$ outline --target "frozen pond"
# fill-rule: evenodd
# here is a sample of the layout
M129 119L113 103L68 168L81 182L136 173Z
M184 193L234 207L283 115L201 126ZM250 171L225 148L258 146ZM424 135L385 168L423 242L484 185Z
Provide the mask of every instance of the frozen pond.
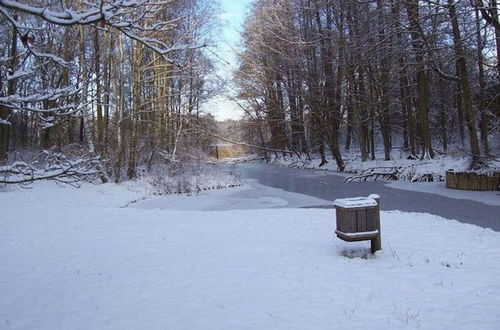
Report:
M492 199L500 198L500 192L488 192L489 204L472 200L467 196L484 196L479 193L463 193L465 199L459 199L456 190L454 199L430 192L420 192L401 189L401 185L396 189L386 182L379 181L375 182L362 182L344 183L345 176L328 172L285 168L257 163L245 163L233 165L225 165L240 173L244 178L257 180L258 183L290 192L302 194L328 201L332 201L338 198L365 196L374 193L381 195L381 209L386 210L399 210L409 212L420 212L438 215L450 219L455 219L461 222L474 224L482 227L500 231L500 206L490 205ZM316 205L309 205L301 207L334 207L320 203ZM414 185L408 182L408 186Z

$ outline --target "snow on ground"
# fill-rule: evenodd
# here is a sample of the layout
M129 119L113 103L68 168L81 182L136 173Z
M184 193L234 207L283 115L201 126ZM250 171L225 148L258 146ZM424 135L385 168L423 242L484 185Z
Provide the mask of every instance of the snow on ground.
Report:
M313 206L326 206L331 205L331 202L321 199L299 194L272 188L258 183L257 180L247 180L245 186L206 192L195 194L188 198L184 195L178 195L160 196L139 201L129 205L134 208L153 209L188 210L203 210L208 211L246 209L254 209L284 207L293 208Z
M135 191L130 187L106 185L61 188L51 183L41 183L28 190L11 189L0 194L0 329L362 329L440 328L467 329L497 329L500 322L500 257L500 233L426 214L414 214L395 211L382 213L382 250L373 257L367 257L368 242L347 243L334 238L334 214L328 209L264 208L266 203L244 197L241 204L256 203L263 209L238 210L237 195L251 188L239 188L202 196L209 201L200 208L219 206L225 200L228 211L181 211L162 209L141 209L129 202L147 197L147 189ZM171 196L173 201L198 209L201 198L190 196ZM278 198L293 206L288 199L297 197L263 190L259 197ZM270 203L272 207L283 206L281 202Z

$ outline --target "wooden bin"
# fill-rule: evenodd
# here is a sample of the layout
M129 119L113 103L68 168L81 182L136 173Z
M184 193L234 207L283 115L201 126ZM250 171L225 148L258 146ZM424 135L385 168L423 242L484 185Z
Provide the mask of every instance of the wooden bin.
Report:
M368 197L361 197L341 199L335 200L334 205L336 209L336 221L337 227L335 232L338 238L348 242L368 240L372 240L372 253L381 249L380 224L379 195L371 195Z

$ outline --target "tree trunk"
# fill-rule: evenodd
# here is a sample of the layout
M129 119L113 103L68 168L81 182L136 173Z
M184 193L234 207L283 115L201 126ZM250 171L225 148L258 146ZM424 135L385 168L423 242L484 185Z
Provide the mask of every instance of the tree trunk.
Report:
M412 45L415 52L416 71L417 93L418 97L417 102L420 124L420 135L422 151L421 159L434 158L434 152L431 145L431 139L428 114L429 110L428 102L429 98L428 83L424 59L424 45L423 36L421 36L419 6L418 0L405 0L405 5L409 20L411 33Z
M380 86L378 87L380 103L379 120L383 140L384 152L384 158L386 161L391 160L392 142L392 137L391 110L388 96L389 88L389 79L391 72L391 66L390 59L392 56L391 50L393 45L386 45L385 16L381 0L377 0L378 22L378 40L381 47L379 54L380 58L379 63L379 77L378 81ZM385 49L389 47L389 51Z
M96 92L95 96L96 98L96 107L97 129L97 139L96 143L97 147L97 151L101 154L103 154L104 129L103 116L102 106L101 87L101 55L99 37L99 30L96 26L94 29L93 44L94 42L94 68Z
M480 138L484 153L486 156L490 155L490 149L489 147L488 136L489 118L487 110L487 105L485 97L485 92L486 86L484 68L483 50L484 46L484 41L481 35L481 27L479 11L476 6L475 10L476 28L477 56L479 87L479 105L480 121L479 125L480 131ZM500 58L496 60L500 63ZM500 43L500 41L496 42ZM499 73L500 76L500 70Z
M449 14L452 25L453 38L459 72L459 81L462 91L462 95L465 119L469 134L470 149L471 157L471 169L477 166L481 156L475 123L475 118L472 100L472 96L469 81L464 49L463 48L462 41L454 0L448 0L448 6Z
M130 140L129 153L127 172L127 176L129 179L133 179L137 177L137 167L136 169L138 158L138 141L139 129L141 96L141 58L142 46L138 42L134 42L132 53L133 60L132 62L133 80L132 103L131 124L132 122L132 135Z
M0 105L0 163L6 160L9 149L11 129L11 125L7 123L10 118L11 114L11 110L6 106ZM9 70L13 73L15 72L17 64L17 31L14 27L12 30L12 36L10 48L9 52L9 56L11 59L9 65ZM15 92L15 79L11 79L7 81L7 95L13 95ZM13 18L17 20L17 15L14 15Z
M439 77L438 79L439 93L439 107L440 109L439 118L441 134L441 138L444 152L447 153L448 149L448 141L447 130L448 132L447 123L448 120L447 115L447 111L444 98L445 98L445 89L444 82L443 78Z
M332 61L333 60L332 47L329 43L331 39L329 32L330 20L329 15L330 11L327 7L327 28L323 29L320 18L319 7L316 5L316 21L319 33L323 37L320 39L321 59L325 79L323 103L321 106L322 111L326 114L329 122L329 144L332 155L336 162L339 171L343 171L345 167L340 150L339 143L340 115L340 106L336 91L339 91L342 80L342 75L341 71L337 71L337 84L333 82L334 77ZM339 45L339 60L341 56L342 45Z
M118 35L119 68L118 73L118 78L114 85L115 95L117 95L117 115L118 115L116 128L117 127L116 135L117 137L117 149L113 169L114 175L114 179L115 183L120 182L121 178L121 169L123 162L125 154L125 149L124 136L122 127L124 115L124 110L125 104L123 70L124 56L122 35Z
M455 101L455 102L457 110L457 122L459 130L459 133L461 144L462 149L465 149L465 140L464 119L464 112L463 105L462 90L460 84L456 84ZM456 74L459 75L458 63L456 63Z

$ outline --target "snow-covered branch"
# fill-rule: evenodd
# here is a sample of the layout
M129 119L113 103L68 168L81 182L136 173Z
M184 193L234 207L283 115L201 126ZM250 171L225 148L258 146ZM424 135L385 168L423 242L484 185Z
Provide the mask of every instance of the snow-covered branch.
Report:
M85 108L85 104L76 101L80 98L80 89L70 86L68 87L45 90L44 92L39 92L28 95L22 95L16 94L0 97L0 106L5 106L11 109L42 114L53 114L54 116L41 118L45 122L50 121L55 118L55 116L63 116L74 115L81 112ZM56 104L53 106L48 108L43 106L43 102L50 102ZM4 121L8 122L6 118Z
M0 166L0 184L13 184L28 185L36 181L47 180L53 180L61 183L77 185L82 181L89 178L93 178L101 174L101 161L100 157L89 156L73 159L68 158L62 154L49 151L44 151L42 155L44 158L42 162L36 159L30 162L24 161L16 161L10 165ZM43 167L38 163L43 163Z
M25 103L47 101L56 101L61 98L71 96L75 96L80 90L74 88L70 86L70 87L61 88L57 89L51 89L44 92L46 93L37 93L25 96L15 95L11 95L3 97L0 97L0 104L7 105L14 103Z
M157 38L150 38L149 34L165 32L177 25L180 20L187 19L185 15L162 21L159 14L169 4L174 2L172 0L162 1L139 1L133 0L97 1L85 2L86 7L82 9L70 8L53 9L48 6L36 6L27 1L0 0L1 13L19 30L31 30L31 28L22 24L4 9L16 12L31 15L49 23L62 26L102 24L117 30L165 57L166 61L173 62L167 55L176 51L202 47L206 45L194 45L173 43L169 45ZM38 54L48 56L50 54Z

